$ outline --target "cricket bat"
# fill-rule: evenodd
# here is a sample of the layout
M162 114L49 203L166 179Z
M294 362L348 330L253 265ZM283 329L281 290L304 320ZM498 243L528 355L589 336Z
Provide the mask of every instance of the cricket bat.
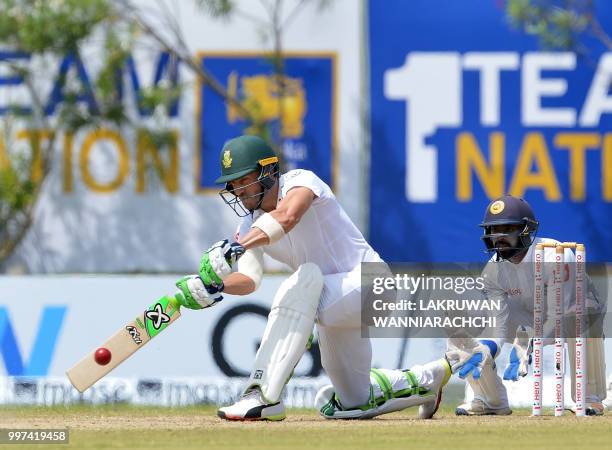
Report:
M148 308L133 321L127 324L98 348L86 356L73 367L65 373L76 389L82 393L128 358L180 317L180 307L174 296L164 296Z

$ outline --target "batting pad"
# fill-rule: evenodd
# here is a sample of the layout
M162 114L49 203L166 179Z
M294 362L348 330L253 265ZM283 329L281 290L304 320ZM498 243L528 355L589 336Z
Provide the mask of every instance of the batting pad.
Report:
M317 265L312 263L307 263L300 266L297 271L281 284L275 296L260 347L257 353L254 367L249 380L248 389L258 385L266 401L272 403L278 402L283 388L306 349L307 342L312 332L316 313L323 286L323 276Z
M585 366L586 386L586 401L590 403L593 402L601 402L606 399L607 393L605 353L604 341L603 338L585 338L586 347L584 353L586 362ZM575 367L575 338L568 338L568 348L570 368L570 380L574 381ZM572 398L575 402L575 391L576 387L574 382L571 382Z

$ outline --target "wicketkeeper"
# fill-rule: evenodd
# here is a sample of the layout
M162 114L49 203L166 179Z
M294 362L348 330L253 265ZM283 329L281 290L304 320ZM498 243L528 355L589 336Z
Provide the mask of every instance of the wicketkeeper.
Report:
M515 381L527 375L531 357L531 346L534 300L534 250L537 243L559 243L555 240L546 238L536 238L538 223L530 206L525 200L507 195L490 203L487 207L483 222L479 225L485 230L482 238L488 251L494 254L484 269L486 295L492 299L500 299L505 308L499 312L495 336L478 341L470 350L451 348L452 356L461 358L463 367L459 371L460 377L467 380L474 399L459 406L456 410L456 415L511 415L506 390L496 370L495 360L504 342L513 345L503 379ZM605 369L605 357L603 337L587 337L586 392L586 415L601 415L604 411L603 401L606 396ZM565 266L563 280L564 306L566 313L575 310L575 254L566 247L564 254ZM587 276L587 288L586 308L587 316L598 317L603 307L592 283ZM571 374L575 369L575 339L567 339ZM549 295L549 327L545 324L544 337L552 335L552 308L554 304ZM546 248L544 261L554 261L555 248ZM547 287L550 277L544 280L545 288L550 294L554 290ZM572 397L575 401L575 386L572 382ZM545 339L545 344L551 344L553 339Z
M406 370L371 369L372 350L369 339L361 337L360 263L365 262L384 262L370 246L339 204L329 186L309 170L293 170L280 175L278 158L266 142L256 136L241 136L226 142L221 152L221 175L216 182L226 184L220 195L242 220L235 241L219 241L204 254L198 275L183 278L177 284L183 295L178 297L184 306L195 309L210 307L220 300L223 292L234 295L249 295L257 289L262 279L263 253L291 267L294 272L279 288L274 298L267 324L246 389L238 402L218 410L219 417L229 420L281 420L285 418L285 409L281 397L282 390L304 352L316 321L322 364L333 385L323 388L318 394L315 402L322 416L329 419L368 418L420 404L419 416L430 419L438 408L442 389L450 376L450 364L444 359Z

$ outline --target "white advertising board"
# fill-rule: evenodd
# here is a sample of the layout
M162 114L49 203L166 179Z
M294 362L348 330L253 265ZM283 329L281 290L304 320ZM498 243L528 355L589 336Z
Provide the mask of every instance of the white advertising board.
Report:
M2 361L0 375L25 376L63 376L65 371L86 354L96 348L139 313L166 293L172 293L178 276L81 276L0 276L0 335L2 339ZM266 323L266 316L274 294L285 276L267 276L256 293L244 297L228 296L218 305L210 309L194 311L184 309L180 319L111 373L113 377L160 377L247 376ZM404 348L402 339L380 339L374 341L373 365L379 367L408 367L412 364L429 361L433 355L443 355L444 341L427 339L427 345L410 343ZM296 370L297 375L319 376L321 368L316 347L302 359Z
M165 293L172 293L178 276L55 276L0 276L0 403L24 403L45 404L87 401L97 403L119 401L173 405L200 403L226 403L239 394L244 378L249 372L266 323L265 318L276 290L286 276L267 276L256 293L244 297L228 296L216 307L199 311L183 310L182 317L83 395L70 387L64 372ZM442 339L373 339L373 367L406 368L442 357L446 342ZM289 405L308 406L317 388L327 380L319 363L318 348L315 344L302 360L286 393ZM524 378L520 383L508 384L511 402L515 407L529 404L530 380ZM498 370L502 372L508 357L508 344L498 358ZM546 358L545 373L553 374L552 358ZM611 356L612 347L607 340L606 355Z

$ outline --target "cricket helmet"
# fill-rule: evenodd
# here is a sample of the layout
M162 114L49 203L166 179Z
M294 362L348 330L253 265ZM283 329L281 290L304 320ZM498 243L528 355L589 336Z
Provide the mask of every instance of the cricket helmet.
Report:
M260 184L261 188L260 194L255 194L260 197L258 205L255 209L259 208L266 192L272 188L279 175L279 160L272 148L261 137L250 135L242 135L227 141L224 145L220 155L221 176L215 180L217 184L225 183L225 188L219 193L224 200L241 218L253 212L246 209L235 194L232 182L252 172L259 172L258 178L254 183Z
M496 252L499 259L508 259L529 247L533 242L535 238L539 224L529 204L523 199L509 195L505 195L491 202L487 207L483 221L478 225L484 229L484 234L480 237L484 242L488 252ZM500 238L509 238L517 236L516 246L512 247L496 247L495 241ZM492 233L493 227L498 225L516 225L517 230L512 232L504 233Z

